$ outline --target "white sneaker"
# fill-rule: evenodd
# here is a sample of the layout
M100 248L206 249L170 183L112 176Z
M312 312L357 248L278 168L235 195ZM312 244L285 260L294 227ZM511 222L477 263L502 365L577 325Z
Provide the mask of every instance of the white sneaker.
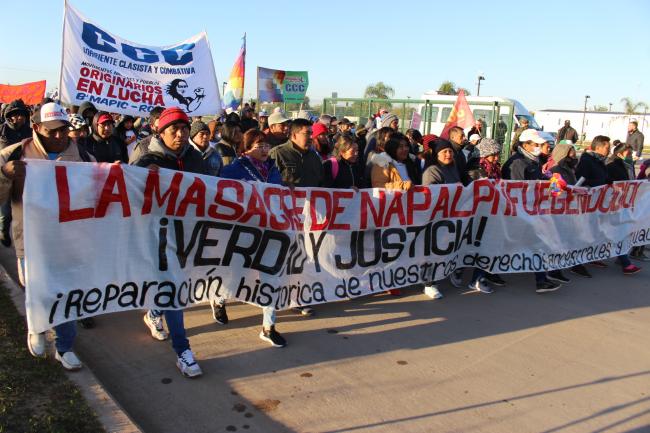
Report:
M60 355L57 350L55 353L55 359L60 362L65 369L72 371L81 369L83 365L74 352L68 351Z
M494 291L486 281L482 279L478 279L475 283L473 283L468 286L470 290L472 290L487 294L490 294L494 292Z
M163 320L162 316L151 316L148 311L143 318L144 322L150 330L152 337L160 341L164 341L168 338L168 334L165 330L163 324Z
M424 289L423 293L427 296L432 299L439 299L443 297L443 295L438 289L436 285L429 285L424 287Z
M197 377L202 375L202 371L200 367L194 358L192 351L189 349L187 349L178 356L176 364L180 371L185 377L192 378Z
M45 333L28 333L27 340L27 344L29 351L34 357L41 358L46 358L46 342Z
M463 274L463 270L462 269L454 271L452 274L449 275L449 279L452 285L457 288L462 288L463 286L462 278Z

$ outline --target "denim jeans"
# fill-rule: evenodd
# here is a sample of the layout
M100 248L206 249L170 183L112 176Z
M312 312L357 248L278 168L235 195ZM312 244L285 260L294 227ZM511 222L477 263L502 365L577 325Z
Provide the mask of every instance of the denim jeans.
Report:
M625 254L618 257L618 258L623 268L627 267L631 265L631 262L629 258L628 254Z
M71 321L53 327L56 334L55 346L57 351L62 354L71 350L76 336L76 321ZM18 259L19 281L24 287L25 281L24 282L25 269L25 260L24 257Z
M276 310L272 307L262 307L263 313L263 328L267 330L274 326L276 322ZM219 298L215 301L218 306L224 307L226 304L226 298Z
M477 281L485 276L487 272L484 270L477 268L475 268L473 272L471 280L471 284L475 284Z
M150 310L149 314L154 317L159 317L164 315L171 339L173 348L178 355L190 348L189 341L186 336L186 331L184 327L184 316L182 310Z

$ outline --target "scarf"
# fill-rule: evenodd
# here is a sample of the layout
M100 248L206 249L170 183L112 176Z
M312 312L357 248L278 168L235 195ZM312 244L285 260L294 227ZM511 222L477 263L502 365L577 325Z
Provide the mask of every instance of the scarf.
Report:
M267 183L270 170L269 165L267 162L258 160L249 156L245 156L251 163L257 171L258 171L262 178L261 180Z
M485 171L488 179L501 180L501 164L497 161L493 163L488 162L485 158L480 158L479 164L481 168Z

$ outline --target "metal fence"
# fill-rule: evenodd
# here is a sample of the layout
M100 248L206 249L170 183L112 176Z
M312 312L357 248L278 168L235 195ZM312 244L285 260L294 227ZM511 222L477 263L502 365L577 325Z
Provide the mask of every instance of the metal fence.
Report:
M413 113L417 112L421 117L419 128L423 135L433 133L438 135L452 110L454 102L450 101L434 100L392 99L354 98L324 98L321 113L333 115L340 119L344 117L357 124L365 125L370 118L382 108L384 108L398 116L400 131L404 132L413 126ZM514 124L514 104L510 102L472 102L474 119L482 119L486 127L485 136L495 139L502 144L501 160L505 161L509 157Z

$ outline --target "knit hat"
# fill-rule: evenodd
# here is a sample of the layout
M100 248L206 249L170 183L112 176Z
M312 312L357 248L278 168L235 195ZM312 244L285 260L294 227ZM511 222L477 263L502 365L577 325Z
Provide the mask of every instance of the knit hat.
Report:
M158 125L158 132L160 133L167 127L175 123L185 123L189 128L190 124L190 121L187 115L183 110L178 107L171 107L164 110L161 114L159 118Z
M495 140L491 138L481 138L476 147L479 151L481 157L485 157L496 154L499 154L501 150L501 145Z
M448 148L453 150L453 147L451 142L447 140L441 138L437 138L434 142L433 144L434 152L436 155L441 151Z
M396 120L399 121L399 119L397 115L392 113L388 113L382 120L381 123L381 127L390 127L391 123Z
M84 119L78 114L70 114L69 117L70 126L69 129L72 130L78 130L83 128L86 127L86 123Z
M312 133L311 138L315 138L324 133L328 133L328 127L320 122L316 122L312 127Z
M428 134L423 137L423 146L432 150L433 150L433 144L437 138L439 137L433 134Z
M201 121L196 121L191 125L190 132L190 137L193 138L200 132L203 131L210 131L208 125Z

